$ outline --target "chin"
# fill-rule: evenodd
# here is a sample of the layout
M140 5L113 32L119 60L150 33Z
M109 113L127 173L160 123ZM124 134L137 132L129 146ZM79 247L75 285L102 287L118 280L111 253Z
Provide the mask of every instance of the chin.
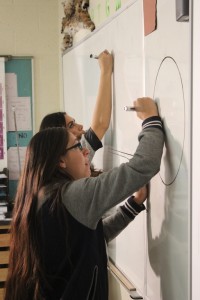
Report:
M87 173L86 177L90 177L91 176L91 172L90 167L88 171L87 169L86 175Z
M90 171L86 173L88 174L86 176L87 178L91 177L91 172Z
M91 174L90 170L87 170L79 176L79 179L84 178L88 178L92 175Z
M81 134L77 136L77 139L80 141L82 137L82 134Z

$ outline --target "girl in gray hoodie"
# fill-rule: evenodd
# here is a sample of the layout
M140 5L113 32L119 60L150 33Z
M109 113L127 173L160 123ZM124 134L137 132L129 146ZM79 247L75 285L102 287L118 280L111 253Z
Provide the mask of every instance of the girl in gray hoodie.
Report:
M137 115L143 120L142 130L139 136L139 144L135 153L130 161L94 178L90 178L90 166L88 156L89 152L87 148L83 148L81 144L73 134L67 132L66 128L54 128L43 130L35 135L28 146L23 173L18 186L11 229L11 243L8 278L6 284L5 300L37 300L41 299L50 300L108 300L107 260L105 243L117 235L144 207L141 203L146 199L137 193L135 198L131 195L148 183L153 176L159 171L164 141L164 137L161 119L159 118L156 105L151 98L141 98L134 101ZM128 201L112 216L102 219L105 212L128 197Z

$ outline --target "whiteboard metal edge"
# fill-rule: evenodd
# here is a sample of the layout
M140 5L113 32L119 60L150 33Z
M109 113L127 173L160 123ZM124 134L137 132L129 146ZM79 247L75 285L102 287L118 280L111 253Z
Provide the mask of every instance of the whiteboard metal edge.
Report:
M200 299L200 287L199 283L200 273L200 222L199 213L200 209L199 198L199 177L200 155L199 123L200 101L199 102L200 92L199 82L200 72L200 38L199 34L200 18L200 0L193 0L190 7L192 24L192 38L191 43L192 51L191 55L192 77L191 97L192 101L192 141L191 145L192 149L192 154L191 189L191 197L192 201L191 206L191 280L191 284L190 299L193 300Z

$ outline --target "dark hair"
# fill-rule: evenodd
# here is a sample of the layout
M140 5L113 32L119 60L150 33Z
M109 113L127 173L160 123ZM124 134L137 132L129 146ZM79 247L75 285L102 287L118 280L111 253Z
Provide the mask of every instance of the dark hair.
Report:
M48 128L57 127L66 127L66 122L65 117L66 113L64 112L54 112L56 113L52 113L45 116L42 121L40 127L40 131ZM91 177L96 177L102 173L102 170L95 169L93 165L91 164L90 168L91 170Z
M96 177L103 173L103 170L99 169L96 169L92 163L90 166L91 173L91 177Z
M39 131L49 128L54 127L65 127L66 129L66 122L65 117L66 113L64 112L55 112L57 113L52 113L45 116L42 121L40 127Z
M39 132L32 138L27 148L23 172L20 179L15 200L14 211L11 226L11 240L10 247L9 268L6 283L5 300L38 300L42 299L40 292L40 279L45 280L44 272L41 261L41 252L38 240L38 228L37 215L39 200L38 195L42 188L49 184L62 181L67 178L71 179L68 175L63 172L59 166L60 157L66 153L66 149L69 139L68 131L64 128L50 128Z

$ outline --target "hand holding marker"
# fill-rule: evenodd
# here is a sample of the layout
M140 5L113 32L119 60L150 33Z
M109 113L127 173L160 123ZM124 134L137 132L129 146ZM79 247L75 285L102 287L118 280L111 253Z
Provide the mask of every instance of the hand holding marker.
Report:
M90 54L90 58L98 59L98 55L96 55Z
M128 106L124 106L124 110L127 111L136 111L136 108L134 107ZM97 55L91 54L90 53L90 58L98 59L99 57Z
M136 108L134 107L128 106L124 106L124 110L127 111L136 111Z

